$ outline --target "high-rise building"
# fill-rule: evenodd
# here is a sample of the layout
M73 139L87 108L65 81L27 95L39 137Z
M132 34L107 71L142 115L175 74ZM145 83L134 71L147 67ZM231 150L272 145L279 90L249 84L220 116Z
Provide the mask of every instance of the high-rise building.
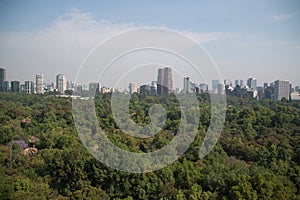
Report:
M25 81L24 90L25 93L32 94L34 93L34 82L32 81Z
M172 72L171 68L167 67L163 68L165 69L159 68L161 69L158 69L157 86L157 93L160 94L171 94L173 92L172 85Z
M62 74L58 74L56 77L56 88L59 93L63 94L66 89L67 91L67 81L66 77Z
M239 79L235 80L235 87L239 85L241 87L242 87L244 83L243 84L243 80Z
M5 91L4 88L4 81L6 81L6 69L2 68L0 68L0 91Z
M100 90L100 84L97 82L91 82L93 83L89 83L89 91L94 92L99 92Z
M224 85L227 86L232 86L232 81L229 79L225 79L224 81Z
M10 89L9 85L9 81L4 81L3 84L3 91L9 91Z
M184 77L183 81L184 79L183 84L183 90L184 94L189 94L190 92L190 84L189 77Z
M75 85L73 81L67 81L67 90L74 90L74 86ZM99 87L98 87L98 90L99 90ZM98 84L99 84L99 83ZM99 85L98 85L99 86Z
M128 90L129 88L129 94L132 94L137 92L137 88L135 83L129 83Z
M44 92L44 75L40 74L37 74L36 77L36 93L39 94L43 94Z
M249 78L247 81L247 86L253 90L256 90L257 84L257 80L254 78Z
M14 92L20 92L20 81L11 81L11 91Z
M281 100L282 98L286 98L288 101L290 97L290 85L289 81L284 80L286 81L277 80L276 82L275 80L274 95L274 99L277 100Z
M208 84L202 83L200 84L199 85L199 91L200 89L199 93L203 94L201 93L207 93L208 91Z
M223 84L218 84L217 87L217 94L220 95L224 95L224 91L225 89Z
M143 85L141 86L140 87L140 94L150 94L151 92L151 86L149 85Z
M220 81L218 80L212 80L212 90L215 91L217 90L218 86L220 83Z

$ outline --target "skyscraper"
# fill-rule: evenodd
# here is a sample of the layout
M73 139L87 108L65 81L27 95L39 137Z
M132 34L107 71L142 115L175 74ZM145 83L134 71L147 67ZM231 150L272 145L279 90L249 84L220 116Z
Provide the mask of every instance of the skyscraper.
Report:
M20 92L20 81L11 81L11 91L14 92Z
M220 95L224 95L224 85L222 84L218 84L217 87L217 94Z
M132 94L136 92L137 92L137 88L135 83L129 83L128 90L129 88L129 93Z
M62 74L58 74L56 77L56 88L59 93L63 94L64 92L67 88L67 82L66 77Z
M30 81L25 81L25 85L24 92L29 94L33 94L34 92L34 82Z
M238 84L241 88L243 85L243 80L239 79L235 80L235 88Z
M184 89L183 90L184 94L189 94L190 90L190 84L189 77L184 77L183 85Z
M274 99L277 100L281 100L282 98L286 98L288 101L290 97L290 86L289 81L283 81L277 80L276 82L275 80L274 95Z
M94 92L99 92L100 90L100 83L98 82L93 82L89 83L89 91L93 92L96 93Z
M217 90L218 86L220 83L220 81L218 80L212 80L212 90L215 91Z
M4 82L6 79L6 69L2 68L0 68L0 91L4 91Z
M40 75L36 75L36 93L39 94L43 94L44 92L44 75L38 74Z
M173 92L172 85L172 72L171 68L167 67L163 68L165 69L159 68L161 69L158 69L157 86L157 93L160 94L171 94Z
M227 86L232 86L232 81L229 79L225 79L224 81L224 85Z
M254 78L249 78L247 81L247 86L253 90L256 90L257 84L257 80Z

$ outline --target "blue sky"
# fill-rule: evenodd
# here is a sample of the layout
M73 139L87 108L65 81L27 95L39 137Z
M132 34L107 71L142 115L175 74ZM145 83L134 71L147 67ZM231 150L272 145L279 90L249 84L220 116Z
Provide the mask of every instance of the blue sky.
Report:
M289 80L295 85L300 85L299 73L300 69L300 1L283 0L225 1L138 1L132 1L0 1L0 54L1 66L7 68L8 78L20 80L33 80L36 73L44 73L48 82L54 81L55 73L65 73L70 79L74 79L78 66L90 50L97 44L112 34L126 29L147 26L161 26L188 33L203 45L218 66L224 79L246 79L250 77L256 77L260 85L264 81L270 82L279 79ZM20 74L20 69L27 69Z

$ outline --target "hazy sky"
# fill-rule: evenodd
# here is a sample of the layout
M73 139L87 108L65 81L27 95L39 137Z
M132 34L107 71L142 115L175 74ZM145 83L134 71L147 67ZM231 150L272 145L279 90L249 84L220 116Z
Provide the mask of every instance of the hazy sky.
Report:
M300 70L300 1L281 0L221 1L145 1L141 0L127 1L111 1L0 1L0 66L6 68L8 80L34 80L35 74L40 73L45 75L46 82L54 82L56 74L61 73L65 74L69 80L74 80L78 69L81 63L96 45L113 35L125 30L147 26L164 27L186 33L200 43L205 48L217 65L224 79L246 79L250 77L256 77L260 86L264 81L271 82L279 79L290 80L294 86L300 84L299 74ZM153 74L149 73L141 75L156 80L156 73L154 69ZM198 83L202 80L192 80Z

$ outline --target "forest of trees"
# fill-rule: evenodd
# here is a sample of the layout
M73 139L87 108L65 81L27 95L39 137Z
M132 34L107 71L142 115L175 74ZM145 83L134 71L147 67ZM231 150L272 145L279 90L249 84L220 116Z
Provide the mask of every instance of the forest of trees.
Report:
M210 101L209 96L198 96L200 114L200 118L197 136L187 152L171 165L153 172L141 173L131 173L121 172L110 168L98 161L94 156L89 153L82 143L76 131L72 114L72 99L10 93L0 93L0 199L115 199L119 200L124 199L130 200L137 199L172 199L176 200L217 199L300 199L300 102L272 101L267 100L259 101L247 98L228 97L226 120L222 133L215 147L206 157L199 159L198 153L210 121ZM141 126L147 124L151 121L148 115L150 106L158 102L164 106L167 112L167 119L163 131L151 138L145 139L138 139L128 135L118 128L113 118L110 106L110 93L95 97L96 109L100 126L104 129L107 136L114 144L128 151L137 152L149 152L161 148L170 142L178 129L181 113L175 96L143 96L136 94L132 95L129 107L132 119Z

